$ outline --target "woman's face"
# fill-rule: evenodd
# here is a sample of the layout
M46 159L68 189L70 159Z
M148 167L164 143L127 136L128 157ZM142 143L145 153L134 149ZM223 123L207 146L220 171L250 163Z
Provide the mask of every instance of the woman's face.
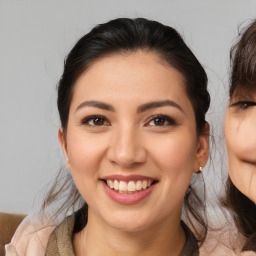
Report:
M196 131L195 115L190 101L185 92L184 78L181 73L163 61L156 54L139 52L129 54L122 54L105 57L94 63L78 80L76 84L71 104L67 129L65 138L60 130L59 136L66 160L66 164L72 175L77 188L89 206L89 217L93 216L104 223L120 230L132 231L141 230L156 224L167 222L179 221L183 197L188 187L193 171L197 171L200 166L205 166L208 155L208 135L198 137Z
M228 153L229 165L229 175L234 185L245 195L255 203L256 203L256 90L246 96L235 97L235 96L230 99L230 104L226 112L225 123L225 134Z

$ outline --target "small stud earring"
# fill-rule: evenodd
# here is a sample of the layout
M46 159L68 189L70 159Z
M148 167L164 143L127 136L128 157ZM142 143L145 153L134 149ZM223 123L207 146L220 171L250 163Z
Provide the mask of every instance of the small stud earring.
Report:
M200 174L202 171L204 169L200 166L197 172L195 173Z

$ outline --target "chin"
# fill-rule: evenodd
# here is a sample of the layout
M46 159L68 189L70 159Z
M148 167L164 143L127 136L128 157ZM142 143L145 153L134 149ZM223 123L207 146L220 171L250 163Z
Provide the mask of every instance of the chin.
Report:
M147 223L144 223L132 220L131 221L127 220L123 220L121 221L116 222L118 223L113 223L112 226L114 228L121 231L128 232L137 232L145 230L148 226L151 226Z
M137 232L142 231L152 226L153 225L153 221L150 221L144 214L144 219L140 217L143 216L142 212L139 217L136 213L136 215L114 216L112 214L108 220L104 220L108 223L108 225L115 229L126 232Z

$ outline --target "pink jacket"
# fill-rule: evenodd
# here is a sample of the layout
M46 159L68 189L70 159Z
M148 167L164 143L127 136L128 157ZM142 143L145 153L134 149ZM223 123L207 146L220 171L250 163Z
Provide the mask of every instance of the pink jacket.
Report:
M54 229L56 225L52 224L45 224L44 220L39 221L35 221L33 217L27 216L22 222L17 229L10 243L5 246L6 256L44 256L49 238Z

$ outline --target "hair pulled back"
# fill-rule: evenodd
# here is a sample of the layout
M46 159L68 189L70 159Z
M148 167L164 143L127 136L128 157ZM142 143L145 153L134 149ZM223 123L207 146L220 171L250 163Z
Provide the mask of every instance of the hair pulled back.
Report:
M119 18L97 26L79 40L68 55L65 61L63 74L59 82L58 91L58 108L62 127L66 130L68 121L70 104L72 99L73 91L76 82L83 72L96 61L110 54L127 53L131 53L140 50L148 52L155 52L164 60L183 74L186 84L186 91L192 103L196 117L197 130L199 134L202 132L205 124L205 115L209 107L210 101L210 97L207 90L207 76L203 68L176 30L170 27L155 21L151 21L143 18L132 19L124 18Z
M81 75L96 61L106 56L114 54L128 54L139 50L147 52L154 52L163 60L182 73L185 81L185 90L192 104L195 113L197 134L199 135L203 134L206 122L205 116L210 104L210 97L207 88L207 76L202 66L191 51L184 42L182 38L176 30L170 27L155 21L151 21L143 18L130 19L126 18L119 18L97 26L79 40L68 55L65 61L63 74L58 85L58 98L57 102L61 123L64 133L68 128L69 111L76 82ZM184 211L200 242L204 241L207 230L207 224L205 220L205 207L204 190L202 193L203 199L199 196L194 188L190 185L184 199ZM81 197L78 192L70 177L64 179L63 186L57 189L57 181L49 193L45 201L44 207L55 201L61 192L69 190L68 198L62 208L66 210L72 208ZM82 220L75 228L77 232L81 230L85 224ZM85 202L82 208L85 215L87 211L87 206Z
M249 96L252 91L256 92L256 19L249 26L240 31L237 43L232 47L230 52L231 66L230 89L229 93L231 98L233 97L237 98L247 96ZM245 251L256 251L256 205L235 187L230 178L228 178L226 186L227 194L224 204L231 212L234 218L238 231L246 238L246 242L242 250Z

